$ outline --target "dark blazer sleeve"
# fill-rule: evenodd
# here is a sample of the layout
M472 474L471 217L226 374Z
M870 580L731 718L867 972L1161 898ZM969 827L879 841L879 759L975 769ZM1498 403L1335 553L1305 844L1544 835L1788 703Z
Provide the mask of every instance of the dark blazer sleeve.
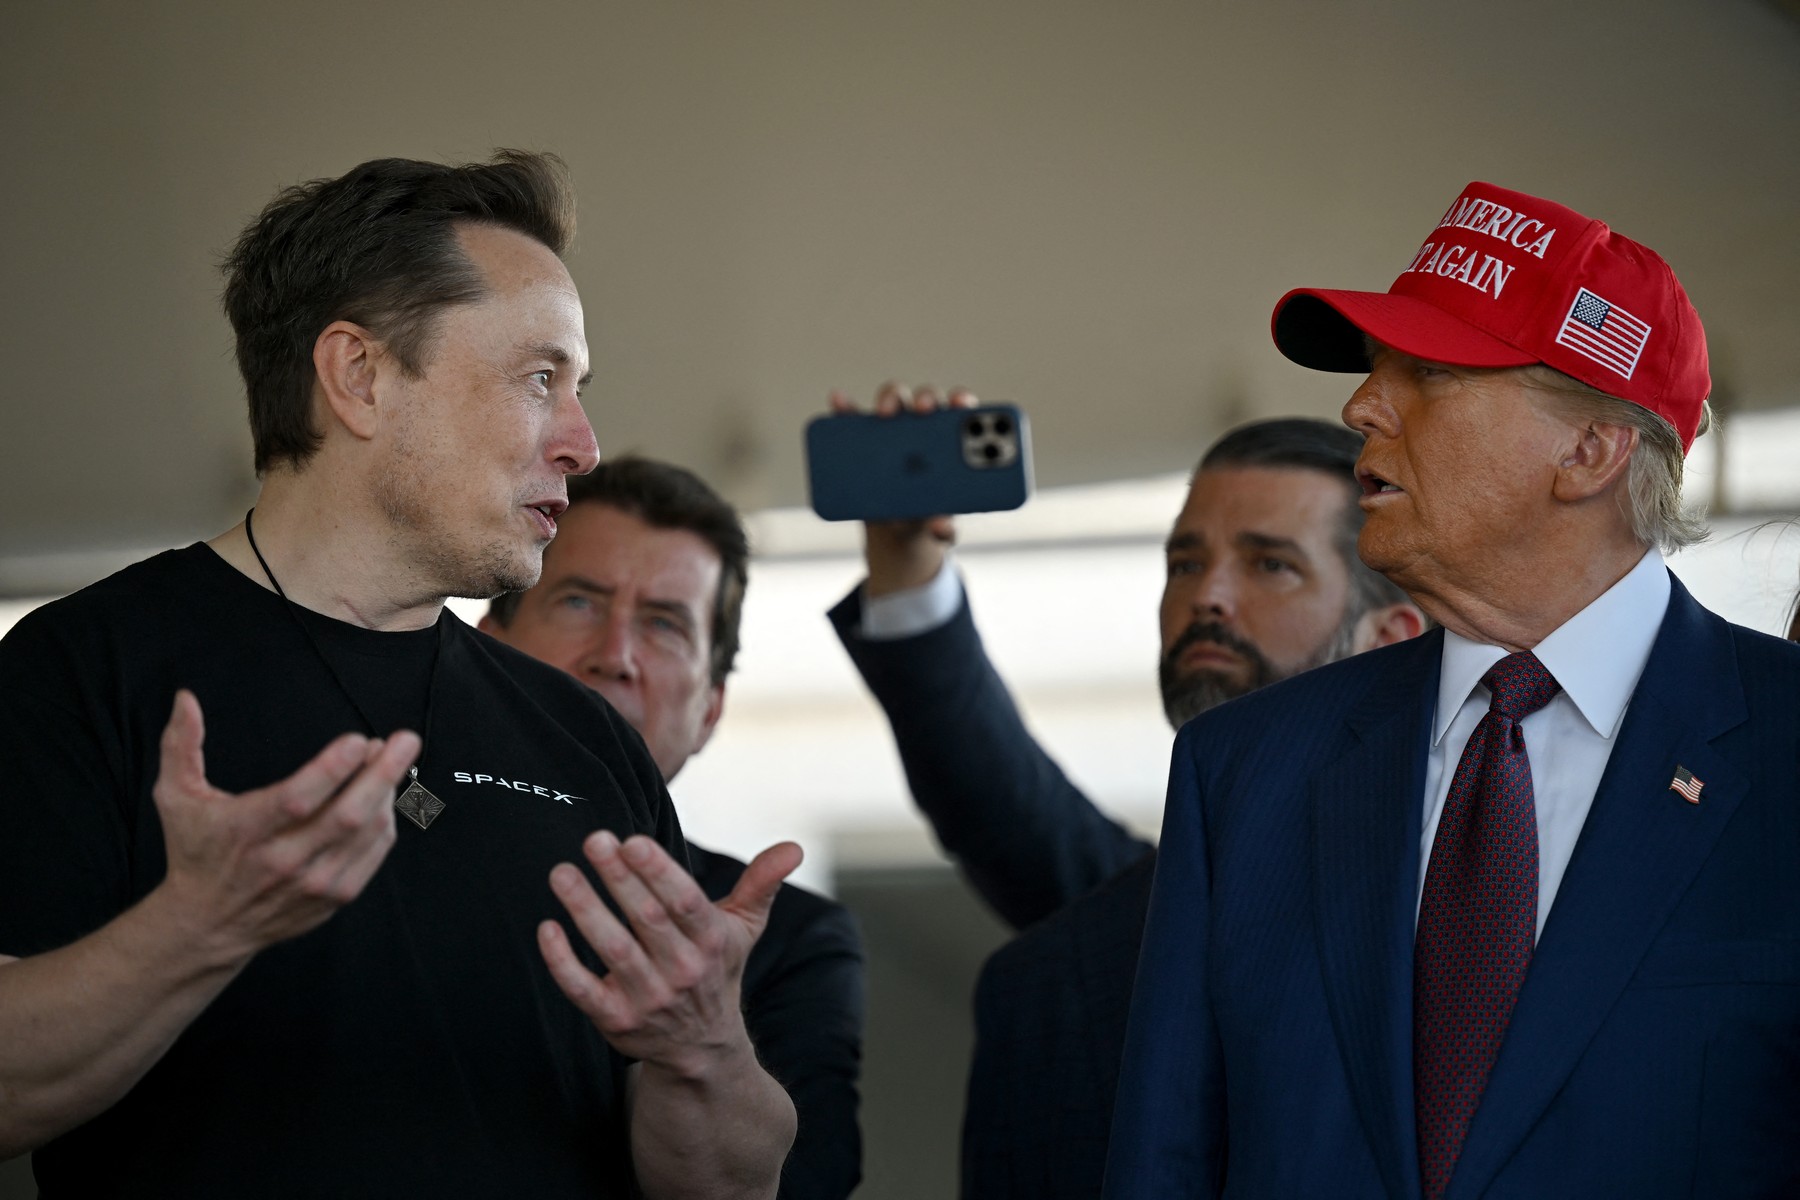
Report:
M1151 847L1102 813L1067 777L1031 736L982 646L966 597L949 624L909 638L874 641L861 637L861 588L833 608L829 616L851 659L887 715L913 796L943 845L985 901L1016 929L1033 923L1109 879L1146 854Z
M845 906L785 883L777 894L768 925L746 964L742 993L746 1027L763 1067L790 1093L798 1118L797 1136L783 1170L778 1200L844 1200L860 1182L861 1147L857 1089L864 1018L864 957L859 929ZM701 887L715 901L729 893L745 868L739 860L689 845Z

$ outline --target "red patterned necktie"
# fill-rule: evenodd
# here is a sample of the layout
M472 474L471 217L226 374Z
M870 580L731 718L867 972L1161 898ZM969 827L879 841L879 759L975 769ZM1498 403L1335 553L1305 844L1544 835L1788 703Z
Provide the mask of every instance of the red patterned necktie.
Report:
M1454 774L1430 854L1416 930L1414 992L1414 1062L1416 1122L1425 1198L1439 1200L1450 1179L1471 1119L1500 1046L1534 947L1538 893L1538 846L1530 765L1519 722L1548 703L1560 687L1531 652L1520 652L1502 659L1481 680L1491 693L1491 705L1474 730Z

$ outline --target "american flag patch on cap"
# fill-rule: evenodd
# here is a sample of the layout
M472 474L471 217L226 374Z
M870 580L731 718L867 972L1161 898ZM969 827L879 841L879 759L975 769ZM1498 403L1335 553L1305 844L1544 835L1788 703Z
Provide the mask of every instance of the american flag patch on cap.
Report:
M1585 288L1580 288L1555 338L1556 343L1572 350L1629 380L1634 372L1652 329L1650 325Z
M1684 767L1678 765L1669 788L1678 793L1691 804L1698 804L1705 784Z

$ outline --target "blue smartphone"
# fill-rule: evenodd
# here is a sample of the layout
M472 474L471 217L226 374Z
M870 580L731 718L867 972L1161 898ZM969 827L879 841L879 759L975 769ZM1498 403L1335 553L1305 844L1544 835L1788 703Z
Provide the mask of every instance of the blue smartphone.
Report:
M810 421L805 431L811 508L825 520L889 521L1018 508L1027 500L1032 486L1028 423L1014 404L994 404L972 409L939 409L925 414L905 412L890 418L863 414L826 414Z

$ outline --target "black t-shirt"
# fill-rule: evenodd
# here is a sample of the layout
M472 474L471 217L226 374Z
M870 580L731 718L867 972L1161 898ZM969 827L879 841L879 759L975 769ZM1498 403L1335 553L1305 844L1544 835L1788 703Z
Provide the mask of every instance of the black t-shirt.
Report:
M152 890L165 874L164 838L152 799L160 737L178 686L194 690L204 711L207 778L232 794L284 779L339 734L426 726L419 780L447 804L427 830L399 817L397 842L361 896L316 929L259 953L127 1096L106 1112L36 1151L42 1196L625 1196L632 1193L623 1100L623 1060L558 990L536 948L536 923L565 916L546 879L556 861L581 862L580 841L596 828L651 835L685 862L685 845L658 771L635 732L584 685L443 615L438 629L382 634L290 607L201 545L162 554L27 616L0 646L0 953L26 957L88 935Z

